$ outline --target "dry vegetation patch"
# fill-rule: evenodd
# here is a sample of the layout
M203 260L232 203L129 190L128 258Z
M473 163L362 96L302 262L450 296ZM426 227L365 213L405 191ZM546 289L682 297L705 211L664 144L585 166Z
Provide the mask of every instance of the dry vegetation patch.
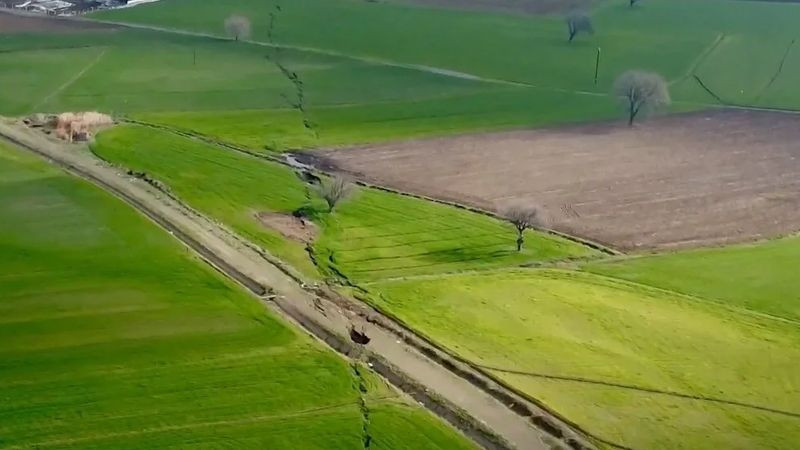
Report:
M510 203L537 203L552 217L554 228L600 241L624 249L649 249L713 245L771 237L796 231L800 222L800 115L751 111L731 110L697 113L660 118L635 127L608 123L403 142L373 147L332 151L323 155L325 163L373 182L490 209L502 208Z

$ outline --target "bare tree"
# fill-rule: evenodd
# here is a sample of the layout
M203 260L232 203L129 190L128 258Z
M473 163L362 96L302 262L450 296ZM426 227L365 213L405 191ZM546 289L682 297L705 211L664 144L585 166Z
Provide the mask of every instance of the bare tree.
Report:
M246 39L251 35L251 23L249 19L243 16L234 14L227 18L224 23L226 33L235 40Z
M340 176L333 177L335 178L324 180L316 185L316 190L319 196L327 203L330 212L332 212L336 206L352 194L353 186L348 180Z
M620 100L628 115L628 124L632 125L638 116L652 112L671 103L667 82L659 75L655 73L637 70L632 70L624 73L618 77L614 85L614 93Z
M590 34L594 33L593 25L590 17L585 13L577 11L571 11L566 17L566 23L568 27L569 37L569 42L572 42L577 35L582 32Z
M504 215L509 222L517 229L517 238L516 243L517 251L521 251L524 241L524 232L529 229L532 229L542 224L542 215L540 211L537 207L529 206L523 206L519 205L509 207L504 211Z

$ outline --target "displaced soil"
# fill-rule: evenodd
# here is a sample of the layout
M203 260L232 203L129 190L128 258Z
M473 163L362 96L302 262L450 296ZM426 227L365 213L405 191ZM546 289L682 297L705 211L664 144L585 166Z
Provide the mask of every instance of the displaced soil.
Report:
M318 229L314 223L291 215L276 213L260 212L255 215L260 223L266 227L276 231L285 237L299 242L308 243L313 242L317 235Z
M24 15L9 12L0 8L0 34L25 33L68 33L94 31L109 31L116 28L110 25L91 22L51 17L32 15L34 14Z
M725 244L785 235L800 229L800 115L771 112L736 110L715 111L663 117L631 128L619 123L603 123L538 130L495 133L413 141L322 153L319 163L377 184L497 211L510 204L531 203L544 206L554 229L594 240L623 250L658 249Z
M492 11L538 15L557 14L576 9L588 9L592 3L592 0L395 0L393 1L417 4L427 6L467 10Z

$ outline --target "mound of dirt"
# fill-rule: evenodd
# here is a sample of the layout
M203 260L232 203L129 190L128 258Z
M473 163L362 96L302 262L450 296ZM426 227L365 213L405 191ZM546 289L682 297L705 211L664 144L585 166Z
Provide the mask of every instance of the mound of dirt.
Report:
M314 223L307 220L290 215L277 213L265 212L260 212L255 215L260 223L264 226L279 232L280 234L289 239L300 242L307 243L313 242L318 233L318 228Z
M23 120L26 125L32 128L42 128L47 134L52 133L58 138L69 142L82 141L87 141L99 130L114 124L114 120L110 116L96 112L83 112L77 113L67 112L57 115L35 114L30 116Z

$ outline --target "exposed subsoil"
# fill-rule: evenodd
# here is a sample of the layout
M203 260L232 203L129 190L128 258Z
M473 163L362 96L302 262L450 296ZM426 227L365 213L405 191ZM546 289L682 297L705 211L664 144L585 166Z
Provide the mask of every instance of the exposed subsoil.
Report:
M318 228L314 223L291 215L276 213L264 212L260 212L255 215L260 223L266 227L275 230L285 237L299 242L308 243L313 242L318 233Z
M0 8L0 34L25 33L71 33L93 31L109 31L116 28L110 25L86 21L81 21L51 17L41 16L30 14L22 15L9 12Z
M774 237L800 230L800 115L760 111L720 110L656 118L631 128L619 123L601 123L536 130L493 133L413 141L320 153L319 163L354 175L373 183L497 211L513 203L531 203L544 206L555 230L589 238L623 250L656 249L717 245Z

